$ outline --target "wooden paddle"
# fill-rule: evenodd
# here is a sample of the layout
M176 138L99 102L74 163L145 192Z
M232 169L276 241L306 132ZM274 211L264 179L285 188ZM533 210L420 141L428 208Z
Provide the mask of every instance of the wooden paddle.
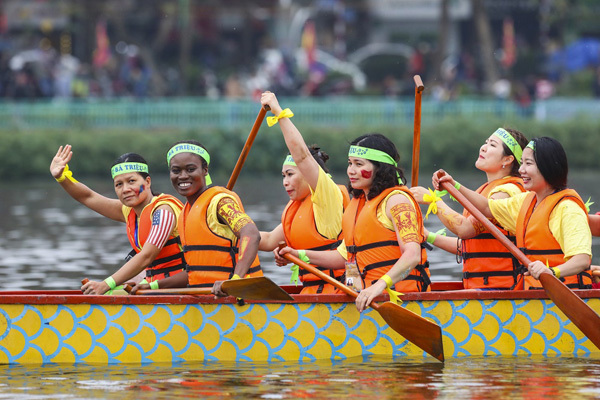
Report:
M414 123L413 148L412 159L411 182L411 186L414 187L418 185L419 162L420 152L420 138L421 116L421 99L424 86L420 76L415 74L414 78L415 86L415 100Z
M542 285L547 294L550 298L557 306L588 338L599 350L600 348L600 316L593 310L579 297L575 293L552 274L542 273L539 278ZM463 195L448 182L441 182L442 188L446 190L466 209L497 239L515 256L520 263L526 266L532 263L523 252L514 244L491 222Z
M293 298L273 281L266 277L252 277L241 279L224 281L221 287L221 290L231 296L248 300L294 301ZM134 294L139 295L162 295L166 294L185 295L211 295L211 288L195 288L171 288L143 290L139 290ZM129 291L126 286L125 290Z
M369 305L378 312L390 327L411 342L440 361L444 362L443 345L441 327L434 323L396 304L389 302L378 304L373 302ZM297 265L344 292L344 293L355 298L359 295L350 288L316 268L304 262L298 258L289 253L282 256L287 260ZM283 248L286 244L280 244L279 249Z
M266 112L271 109L267 106L261 108L249 134L243 149L237 161L233 171L227 184L227 189L232 190L235 184L254 141L255 138L266 115Z

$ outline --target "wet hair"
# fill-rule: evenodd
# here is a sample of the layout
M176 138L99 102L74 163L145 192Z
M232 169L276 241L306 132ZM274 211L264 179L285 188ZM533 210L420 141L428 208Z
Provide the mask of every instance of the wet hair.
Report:
M329 160L329 156L326 152L322 151L318 145L314 144L310 145L308 148L311 154L315 160L324 171L326 173L331 173L325 163ZM288 155L292 154L288 152Z
M148 165L147 161L139 154L130 152L131 153L126 153L117 158L112 165L111 168L118 164L129 162L142 163ZM144 180L151 175L145 172L137 172ZM157 194L151 187L151 193L156 196Z
M566 153L559 141L549 137L540 137L532 139L535 144L534 157L537 167L543 177L548 184L553 187L556 192L567 188L568 162Z
M179 144L192 144L200 147L207 151L206 147L199 142L195 140L182 140L184 141L179 141L174 143L170 148ZM194 153L192 153L200 159L202 164L201 163L202 167L208 170L208 164L205 159L198 155Z
M520 165L521 160L517 160L516 156L512 152L504 142L502 142L503 148L503 156L509 156L511 155L515 158L511 164L510 172L510 176L520 177L519 171ZM529 141L521 132L515 129L509 128L502 128L505 130L516 140L522 149L526 147Z
M373 199L386 189L392 187L399 185L398 176L400 177L402 184L406 184L406 179L402 169L393 165L376 161L369 160L375 167L374 169L373 182L367 197L368 200ZM393 142L383 135L378 133L370 133L361 136L352 141L350 144L382 151L390 155L399 165L400 159L399 154ZM360 196L363 192L362 190L353 189L350 182L348 185L348 189L352 196L356 198Z

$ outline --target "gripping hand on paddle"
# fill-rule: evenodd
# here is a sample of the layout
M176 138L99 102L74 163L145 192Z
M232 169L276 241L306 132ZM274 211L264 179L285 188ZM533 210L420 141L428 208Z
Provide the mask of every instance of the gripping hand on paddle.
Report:
M275 94L269 91L266 91L262 93L261 98L261 104L264 108L268 110L270 108L271 112L276 116L280 114L282 110L281 106L280 106L276 97Z
M452 176L442 169L440 169L433 174L432 179L432 184L435 189L439 191L443 190L440 185L441 182L447 182L451 184L453 186L455 185L455 181Z
M284 246L286 247L279 249L278 248L274 249L273 253L275 258L275 262L277 266L281 267L286 265L290 262L282 256L289 253L297 257L298 257L298 251L288 246Z
M383 293L386 288L386 283L382 280L378 280L371 286L367 288L362 290L358 295L355 301L356 306L358 311L361 312L368 308L369 304L378 296Z
M67 145L63 146L60 146L56 154L52 160L50 166L50 172L55 179L57 179L61 177L66 166L69 161L71 160L73 152L71 150L71 145Z

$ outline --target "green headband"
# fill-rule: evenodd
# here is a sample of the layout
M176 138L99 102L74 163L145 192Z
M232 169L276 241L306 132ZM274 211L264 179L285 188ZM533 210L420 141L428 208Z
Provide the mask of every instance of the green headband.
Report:
M396 161L388 154L382 151L374 149L352 145L349 150L348 157L354 157L363 158L372 161L376 161L381 162L392 165L397 167Z
M525 148L531 148L535 153L535 143L532 139Z
M182 153L191 153L195 154L199 156L206 161L207 165L211 164L210 163L210 155L205 149L200 146L194 144L186 143L175 144L168 152L167 155L167 162L170 166L170 160L176 155ZM207 186L212 184L212 180L209 174L207 174L205 180Z
M519 164L521 164L522 153L522 149L518 142L514 138L509 132L502 128L498 128L493 134L502 140L506 145L512 153Z
M291 155L288 155L285 159L283 163L283 166L288 165L293 166L297 166Z
M352 144L349 150L348 157L354 157L366 159L372 161L376 161L392 165L397 168L397 162L388 154L382 151L370 148L353 145ZM399 174L397 171L398 180L399 184L403 184Z
M117 176L121 174L134 172L145 173L150 173L147 165L143 163L133 162L126 162L124 163L120 163L116 165L111 168L111 173L113 180Z

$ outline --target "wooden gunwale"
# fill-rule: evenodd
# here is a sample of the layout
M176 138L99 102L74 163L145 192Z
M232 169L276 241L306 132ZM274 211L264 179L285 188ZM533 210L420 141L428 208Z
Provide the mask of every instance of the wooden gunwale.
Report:
M229 304L236 303L236 299L229 297L216 299L211 295L173 295L107 296L101 295L97 296L83 295L79 290L65 291L51 291L36 290L32 291L0 291L0 304L136 304ZM407 302L414 301L491 300L550 299L543 290L512 291L483 291L461 290L447 290L422 293L406 293L401 296L402 300ZM295 301L287 302L265 301L246 301L250 303L276 303L287 304L310 303L353 303L354 299L344 294L325 295L304 295L296 294L301 288L292 286L282 286L285 290L292 295ZM600 290L592 289L588 290L573 290L582 299L600 298ZM378 297L376 301L381 302L389 300L387 294Z

